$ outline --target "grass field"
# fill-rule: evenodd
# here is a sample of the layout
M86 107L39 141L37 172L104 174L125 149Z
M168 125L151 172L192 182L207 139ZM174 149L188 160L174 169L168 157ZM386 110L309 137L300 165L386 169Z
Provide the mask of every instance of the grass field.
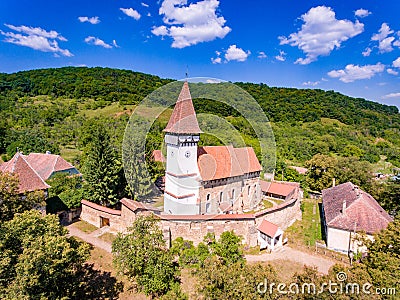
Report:
M74 226L78 229L86 233L90 233L93 232L98 229L98 228L93 225L81 220L79 221L74 223Z
M320 217L319 206L317 200L309 199L303 199L303 212L301 221L297 221L290 227L285 232L292 243L299 243L306 246L314 246L316 241L322 240L321 222Z

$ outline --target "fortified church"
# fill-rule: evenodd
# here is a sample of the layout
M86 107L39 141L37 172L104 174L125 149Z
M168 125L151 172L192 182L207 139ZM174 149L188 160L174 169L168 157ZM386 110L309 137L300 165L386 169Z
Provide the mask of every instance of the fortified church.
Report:
M165 129L165 141L167 150L164 201L164 213L176 215L196 215L226 213L240 213L244 211L253 209L261 202L260 173L262 168L252 147L236 148L232 146L210 146L198 147L201 131L199 127L190 92L188 82L185 82L180 93L172 114Z

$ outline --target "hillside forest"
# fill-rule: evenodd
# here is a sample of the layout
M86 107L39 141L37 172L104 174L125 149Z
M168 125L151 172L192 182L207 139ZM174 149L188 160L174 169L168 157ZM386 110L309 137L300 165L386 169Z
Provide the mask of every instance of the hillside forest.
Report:
M265 84L245 83L239 82L234 84L246 91L258 102L271 124L276 142L276 179L299 181L305 190L316 191L331 186L333 177L339 183L351 180L369 192L393 213L397 213L399 204L399 184L390 180L378 183L373 177L373 173L394 174L400 166L400 115L397 108L358 98L349 97L333 91L271 87ZM131 71L106 68L65 67L63 68L25 71L11 74L0 74L0 153L3 161L10 160L17 150L25 153L50 151L61 155L84 172L96 159L91 153L96 150L96 144L108 143L111 162L116 166L120 165L121 149L125 128L131 113L142 99L158 88L174 80ZM253 130L245 119L237 110L222 103L205 99L193 99L196 113L210 113L223 118L234 127L248 146L254 147L256 154L260 155L259 145ZM163 171L161 167L150 160L153 149L162 149L163 132L172 111L172 106L154 122L146 140L146 159L150 168L153 182ZM106 196L115 201L119 197L132 192L125 184L120 169L110 170L114 177L116 193ZM201 138L201 145L218 145L223 143L214 136L205 134ZM298 173L289 166L305 166L310 170L306 177ZM228 97L235 97L232 91L227 89Z

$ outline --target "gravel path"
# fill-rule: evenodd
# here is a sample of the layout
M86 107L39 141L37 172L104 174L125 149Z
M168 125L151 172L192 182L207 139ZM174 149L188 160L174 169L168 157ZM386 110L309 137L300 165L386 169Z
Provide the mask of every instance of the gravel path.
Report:
M98 231L103 229L100 229L88 234L82 231L77 228L72 224L65 227L69 230L69 235L77 237L94 246L102 249L110 253L111 253L111 243L105 241L97 237L96 236Z
M265 253L258 255L246 255L245 257L248 262L262 262L274 260L279 259L289 260L310 266L316 266L320 273L328 274L328 269L336 263L336 262L328 259L313 255L297 250L291 248L285 245L284 248L282 248L276 252L272 252L271 254Z

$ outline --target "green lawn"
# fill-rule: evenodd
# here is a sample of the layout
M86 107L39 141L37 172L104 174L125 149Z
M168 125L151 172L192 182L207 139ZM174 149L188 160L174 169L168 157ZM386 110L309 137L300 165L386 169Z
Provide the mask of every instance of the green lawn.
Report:
M86 233L90 233L93 232L98 229L97 227L84 221L80 220L80 221L74 223L73 226L82 231Z
M301 243L300 244L308 246L314 246L316 241L322 240L321 223L320 217L319 206L317 200L309 199L303 199L303 213L301 221L297 221L290 227L285 231L290 241Z

